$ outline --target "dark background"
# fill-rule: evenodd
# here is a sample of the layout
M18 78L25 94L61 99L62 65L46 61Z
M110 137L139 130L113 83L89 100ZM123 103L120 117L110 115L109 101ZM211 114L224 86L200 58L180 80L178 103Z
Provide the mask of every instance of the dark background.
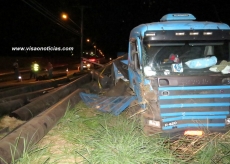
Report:
M84 24L84 50L89 49L94 49L92 45L96 45L98 49L100 49L106 57L115 57L118 52L127 52L129 35L130 31L136 26L140 24L159 21L162 16L168 13L191 13L196 17L198 21L207 21L222 22L230 24L230 12L228 2L227 0L134 0L49 0L1 0L1 5L0 9L1 15L0 19L1 25L1 51L0 56L47 56L51 57L66 56L71 56L73 53L75 57L80 57L80 40L81 8L83 6L85 7L83 20ZM18 52L12 51L12 47L17 47L33 46L38 47L49 46L74 47L74 52L67 51L65 52ZM73 24L70 20L65 21L61 19L61 13L68 13L69 17L77 24ZM87 43L85 38L89 38L91 42Z

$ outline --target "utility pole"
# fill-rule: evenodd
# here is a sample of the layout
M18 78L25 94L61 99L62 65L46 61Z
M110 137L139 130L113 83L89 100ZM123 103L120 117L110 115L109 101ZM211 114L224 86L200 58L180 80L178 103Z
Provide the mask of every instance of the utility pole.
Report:
M83 63L82 59L83 55L83 16L84 6L82 6L80 7L81 11L81 41L80 54L81 58L80 56L81 63L80 64L81 72L83 69Z
M83 27L84 29L83 25L84 19L83 21L84 16L83 15L85 7L86 8L90 8L87 6L73 6L76 7L80 8L81 12L81 24L80 31L81 35L80 33L81 37L81 39L80 43L81 41L80 45L81 43L80 48L80 69L82 72L83 68L83 60L82 62L83 54L83 38L84 36L83 31Z

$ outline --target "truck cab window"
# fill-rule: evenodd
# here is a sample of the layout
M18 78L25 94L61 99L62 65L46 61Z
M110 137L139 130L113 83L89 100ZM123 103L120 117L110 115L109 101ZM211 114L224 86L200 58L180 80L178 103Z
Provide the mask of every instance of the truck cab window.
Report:
M210 73L214 73L209 70L209 67L197 69L190 68L187 64L189 62L195 60L199 60L205 58L213 57L217 59L217 64L224 60L228 61L229 59L229 42L225 41L227 42L221 41L222 42L214 41L196 41L198 42L191 41L187 41L170 44L171 43L161 42L163 43L153 41L152 43L144 46L148 60L145 64L147 66L151 67L151 70L156 71L160 74L165 75L163 74L165 70L171 70L172 64L174 64L181 63L181 67L183 67L183 72L179 73L185 75L202 75ZM176 71L174 75L179 75Z

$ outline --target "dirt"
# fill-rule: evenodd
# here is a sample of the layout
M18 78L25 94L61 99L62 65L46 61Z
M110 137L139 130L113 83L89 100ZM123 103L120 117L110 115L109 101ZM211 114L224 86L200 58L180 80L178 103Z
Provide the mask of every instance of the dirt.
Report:
M55 134L56 135L52 135L52 129L47 135L40 140L38 144L40 148L41 147L46 147L47 145L48 151L49 153L45 156L43 157L44 159L48 157L50 157L49 159L49 163L55 162L57 164L70 164L81 163L83 160L84 159L80 157L76 157L77 152L76 154L74 151L76 145L73 144L68 142L68 141L59 135ZM63 153L64 152L66 153Z

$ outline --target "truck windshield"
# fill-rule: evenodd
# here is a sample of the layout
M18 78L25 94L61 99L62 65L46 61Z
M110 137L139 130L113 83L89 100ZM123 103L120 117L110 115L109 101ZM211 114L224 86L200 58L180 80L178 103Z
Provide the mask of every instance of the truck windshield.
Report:
M153 42L143 43L144 50L143 52L144 58L143 56L144 67L148 67L151 71L155 71L157 75L165 75L166 69L172 75L201 75L214 72L210 71L210 67L212 67L219 64L224 61L226 65L226 63L230 66L230 63L227 63L229 60L229 56L230 52L229 51L230 47L229 46L229 42L225 41L218 41L198 42L192 41L168 43L166 42ZM215 73L219 71L214 71Z

